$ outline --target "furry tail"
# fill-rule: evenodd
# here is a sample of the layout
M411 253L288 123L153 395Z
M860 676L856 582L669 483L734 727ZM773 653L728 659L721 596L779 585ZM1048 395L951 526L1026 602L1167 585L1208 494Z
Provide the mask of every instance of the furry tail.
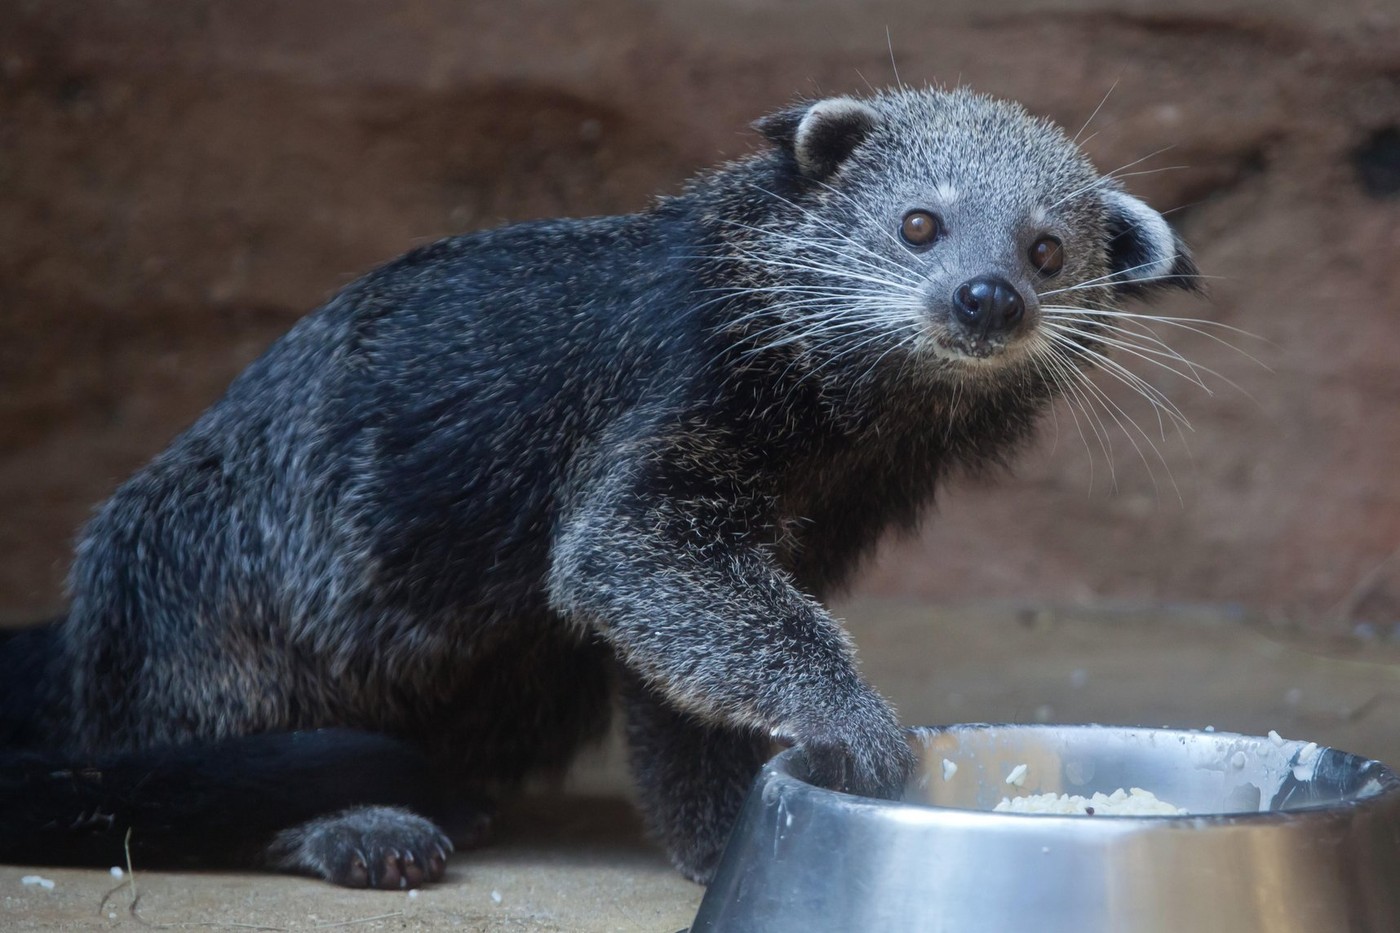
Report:
M341 729L265 734L150 751L116 759L74 763L37 751L0 751L0 863L109 866L125 864L127 842L133 862L151 867L250 867L261 863L266 849L280 831L334 811L361 805L399 806L430 815L441 811L441 801L427 760L413 748L383 736Z
M0 863L110 866L124 864L128 846L133 862L151 867L251 867L264 864L289 829L354 807L403 808L435 819L445 810L436 772L418 749L387 737L342 728L252 735L83 760L55 752L65 741L66 712L62 684L64 666L58 625L53 624L0 634ZM303 863L285 857L277 864L297 870ZM346 873L318 867L326 877Z
M46 624L17 630L0 630L0 749L32 748L53 742L53 737L46 734L56 727L59 714L55 701L60 692L59 686L61 649L58 634L59 619Z

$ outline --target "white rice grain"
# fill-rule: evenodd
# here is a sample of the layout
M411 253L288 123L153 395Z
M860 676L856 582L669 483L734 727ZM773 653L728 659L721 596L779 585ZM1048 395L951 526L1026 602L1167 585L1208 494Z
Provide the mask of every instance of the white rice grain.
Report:
M1119 788L1110 794L1096 793L1088 799L1083 796L1051 793L1005 798L993 808L998 812L1074 815L1136 816L1153 815L1185 815L1188 811L1160 799L1148 791L1135 787L1128 791Z

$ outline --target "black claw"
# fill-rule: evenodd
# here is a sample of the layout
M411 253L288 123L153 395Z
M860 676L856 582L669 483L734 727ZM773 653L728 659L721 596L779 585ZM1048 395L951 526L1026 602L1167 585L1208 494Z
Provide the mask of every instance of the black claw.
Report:
M351 861L348 869L342 877L335 880L344 885L355 887L368 887L371 881L367 861L363 853L357 852Z
M406 887L416 888L422 885L425 879L425 873L423 868L411 853L404 855L403 879Z
M329 816L286 832L269 851L271 863L278 867L315 874L343 886L389 890L413 889L442 877L452 844L433 823L409 812L390 808L367 807Z

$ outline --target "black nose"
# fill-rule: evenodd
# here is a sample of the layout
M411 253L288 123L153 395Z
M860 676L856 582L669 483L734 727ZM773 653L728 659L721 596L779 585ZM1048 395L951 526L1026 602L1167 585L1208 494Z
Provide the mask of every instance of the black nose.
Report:
M960 285L954 292L953 303L957 315L970 329L983 333L1011 329L1024 317L1025 307L1024 300L1018 291L1006 280L997 276L984 275L973 278Z

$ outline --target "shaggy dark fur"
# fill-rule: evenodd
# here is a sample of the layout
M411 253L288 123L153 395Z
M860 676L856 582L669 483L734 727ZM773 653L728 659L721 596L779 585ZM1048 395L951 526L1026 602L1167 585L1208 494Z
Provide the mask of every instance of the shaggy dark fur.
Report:
M912 528L947 472L1002 462L1029 433L1057 390L1038 292L1081 282L1061 302L1102 305L1120 291L1189 281L1189 258L1157 215L1098 175L1061 132L1015 107L964 92L900 91L862 101L840 98L794 108L759 123L772 148L700 176L680 195L633 216L531 223L442 241L414 251L356 282L294 327L234 382L224 397L101 508L80 539L65 620L7 640L0 663L0 859L115 863L126 831L146 864L265 864L352 885L409 886L439 877L450 845L437 826L457 822L459 842L480 838L488 801L532 772L559 769L606 724L613 694L620 694L645 815L682 872L709 877L749 782L775 740L805 747L820 781L864 795L897 794L913 761L893 710L858 674L849 637L818 600L841 584L887 528ZM993 326L956 289L987 275L1024 298L1025 316ZM1049 278L1027 261L1028 244L1049 233L1064 243L1064 270ZM901 221L912 208L937 214L942 233L931 245L901 242ZM1094 348L1092 320L1074 338Z

